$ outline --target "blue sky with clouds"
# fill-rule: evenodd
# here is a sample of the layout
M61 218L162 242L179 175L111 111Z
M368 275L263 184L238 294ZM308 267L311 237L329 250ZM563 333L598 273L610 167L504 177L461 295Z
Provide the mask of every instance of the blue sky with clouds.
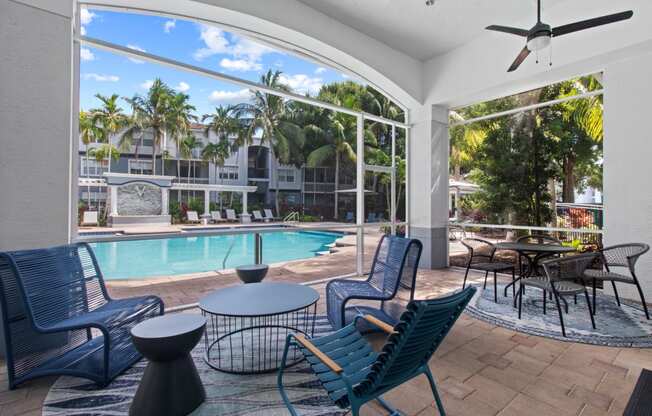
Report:
M284 52L279 51L214 27L187 21L156 16L113 12L104 10L82 9L82 34L131 48L144 51L252 81L259 81L261 75L269 69L277 69L283 72L282 80L297 92L315 94L323 84L344 80L348 77L339 72ZM199 115L210 112L216 105L238 103L247 99L248 91L239 86L159 65L141 61L82 45L80 71L80 106L83 111L97 106L96 92L107 96L114 93L130 97L136 94L144 94L154 78L159 77L170 86L189 95ZM123 110L129 111L127 104L122 100Z

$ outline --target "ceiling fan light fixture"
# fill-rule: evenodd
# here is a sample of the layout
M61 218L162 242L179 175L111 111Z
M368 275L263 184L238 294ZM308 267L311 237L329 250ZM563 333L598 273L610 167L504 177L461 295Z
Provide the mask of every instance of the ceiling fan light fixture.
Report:
M529 39L527 42L527 48L532 52L539 51L544 49L550 46L551 42L551 36L547 35L542 35Z

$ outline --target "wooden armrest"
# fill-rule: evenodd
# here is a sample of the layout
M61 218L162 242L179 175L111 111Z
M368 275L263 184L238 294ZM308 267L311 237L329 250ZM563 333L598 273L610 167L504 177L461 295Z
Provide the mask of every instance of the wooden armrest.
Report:
M295 340L302 345L307 349L313 354L332 371L338 374L342 373L343 369L334 361L321 351L318 348L302 335L295 335Z
M396 333L396 332L392 326L378 319L371 315L364 315L363 318L370 323L376 326L385 332L391 335L392 334Z

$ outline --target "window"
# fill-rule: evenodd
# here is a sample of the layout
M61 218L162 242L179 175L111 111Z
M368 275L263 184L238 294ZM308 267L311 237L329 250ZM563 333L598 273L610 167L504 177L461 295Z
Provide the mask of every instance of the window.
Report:
M128 164L130 174L147 174L151 175L153 173L152 162L151 160L147 160L129 159Z
M219 179L222 180L238 180L239 176L238 170L238 166L224 166L220 168L219 173Z
M81 162L81 176L100 176L104 173L108 171L108 158L100 161L93 159L89 159L85 157L82 157Z
M295 173L294 169L278 169L278 180L279 182L283 182L294 183L295 181Z

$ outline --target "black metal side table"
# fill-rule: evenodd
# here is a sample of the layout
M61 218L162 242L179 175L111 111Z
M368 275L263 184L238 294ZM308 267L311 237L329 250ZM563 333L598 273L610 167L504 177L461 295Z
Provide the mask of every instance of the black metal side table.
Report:
M149 361L133 401L130 408L130 415L136 416L186 415L198 407L206 399L205 391L191 356L190 352L200 340L206 325L206 318L200 315L179 313L153 318L140 323L131 329L132 338L135 346Z
M220 289L199 300L199 306L207 320L207 330L204 338L206 350L205 361L213 368L225 372L241 374L252 374L276 371L280 365L286 338L289 333L301 333L312 336L314 330L316 307L319 296L318 292L311 287L289 283L253 283ZM287 364L292 365L302 360L304 356L296 349L289 350Z

